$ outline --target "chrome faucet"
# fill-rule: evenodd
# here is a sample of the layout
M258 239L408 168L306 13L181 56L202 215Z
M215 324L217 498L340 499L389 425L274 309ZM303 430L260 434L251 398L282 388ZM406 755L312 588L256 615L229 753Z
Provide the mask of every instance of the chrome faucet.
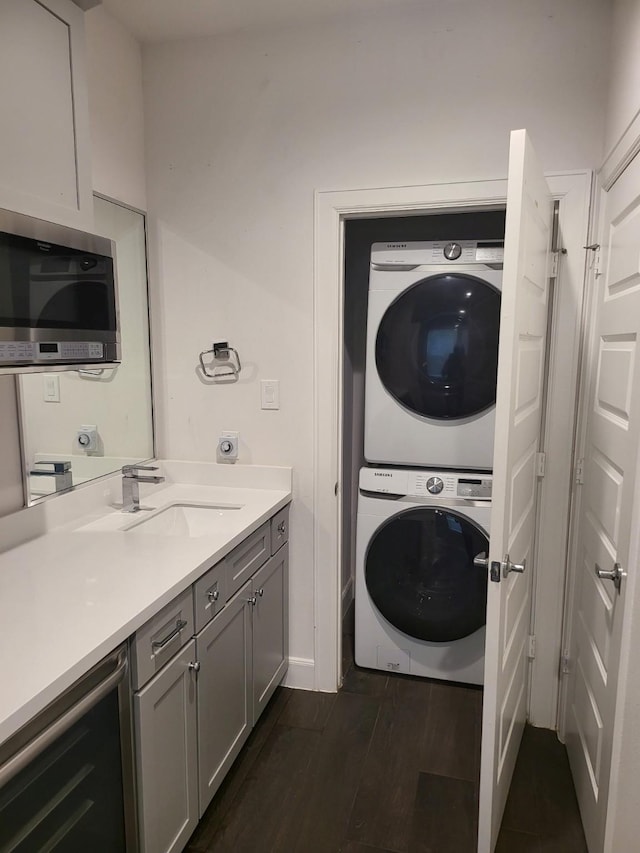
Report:
M123 497L122 512L135 513L141 509L139 501L139 483L153 483L158 484L166 479L162 476L151 476L139 475L137 471L158 471L157 466L131 465L126 465L122 467L122 481Z

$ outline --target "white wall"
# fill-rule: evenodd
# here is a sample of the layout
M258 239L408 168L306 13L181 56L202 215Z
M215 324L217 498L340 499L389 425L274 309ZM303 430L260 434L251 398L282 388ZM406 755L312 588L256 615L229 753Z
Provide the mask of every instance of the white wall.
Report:
M612 149L640 109L640 2L636 0L616 0L613 4L613 20L610 69L606 115L605 142L605 154Z
M144 158L144 129L142 87L142 64L140 46L133 36L113 17L101 5L85 13L93 183L94 191L138 209L146 210Z
M398 7L393 15L300 28L147 46L143 51L149 204L152 221L152 253L156 285L157 391L161 454L175 458L214 459L216 438L221 428L241 431L240 461L294 466L295 501L292 517L291 654L307 660L313 657L312 545L313 485L313 190L455 181L506 176L509 129L527 126L547 171L595 167L601 159L609 5L605 0L451 2L436 0L421 9ZM238 385L210 387L199 382L196 370L198 352L217 338L228 340L239 350L245 367ZM280 412L260 411L259 379L280 378L282 403Z

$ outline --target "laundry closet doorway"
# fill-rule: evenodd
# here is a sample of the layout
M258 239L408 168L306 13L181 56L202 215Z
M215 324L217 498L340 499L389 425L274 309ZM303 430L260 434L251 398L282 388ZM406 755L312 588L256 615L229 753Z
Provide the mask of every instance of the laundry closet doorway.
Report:
M339 572L341 552L345 546L341 522L343 501L349 500L341 479L343 426L342 398L344 361L349 355L342 350L344 313L343 277L344 219L440 212L493 210L506 204L506 181L488 181L475 183L324 193L316 194L315 306L316 310L316 387L315 528L316 688L335 689L339 675L342 586ZM532 667L533 691L529 716L538 724L555 727L555 701L547 698L557 692L553 674L557 667L554 644L559 646L562 575L558 565L564 563L566 527L562 518L568 513L571 433L584 261L582 248L587 227L590 178L585 172L551 178L553 194L561 199L561 223L564 245L568 252L563 280L564 290L557 300L556 323L561 329L554 328L552 354L553 370L549 390L551 406L556 403L545 450L556 459L542 487L557 495L552 509L540 519L549 533L544 538L546 548L558 548L552 560L541 556L536 586L543 586L545 567L552 576L551 589L536 590L538 599L552 604L542 627L546 638L552 638L551 646ZM541 680L540 691L535 690L536 679Z
M343 574L341 580L343 614L353 598L355 554L355 537L353 528L357 513L358 471L365 463L363 443L364 425L365 370L367 333L367 317L371 246L378 242L445 241L453 237L458 240L503 241L504 235L505 209L423 215L349 219L345 224L344 358L343 363L343 440L341 491L343 499L342 524L343 553L341 558ZM464 465L447 466L440 460L433 467L456 467L464 471ZM386 431L388 426L385 422L381 430Z

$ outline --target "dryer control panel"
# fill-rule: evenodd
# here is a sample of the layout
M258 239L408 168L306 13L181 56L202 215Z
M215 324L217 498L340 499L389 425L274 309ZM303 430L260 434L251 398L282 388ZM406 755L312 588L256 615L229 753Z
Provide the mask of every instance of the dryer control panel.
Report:
M491 500L492 490L492 475L473 472L459 472L389 468L361 468L359 484L362 491L401 496L436 498L456 498L472 500Z
M504 242L499 240L445 240L443 241L424 241L373 243L371 253L371 263L382 267L399 266L445 265L449 263L458 265L471 264L502 264L504 257Z

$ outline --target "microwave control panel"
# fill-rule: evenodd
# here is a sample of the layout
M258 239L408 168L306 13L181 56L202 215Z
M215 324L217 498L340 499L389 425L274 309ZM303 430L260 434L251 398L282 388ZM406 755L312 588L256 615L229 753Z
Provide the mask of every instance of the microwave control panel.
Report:
M104 345L99 342L71 341L63 342L43 342L21 341L4 342L0 341L0 363L9 364L21 362L53 362L99 360L104 359Z

